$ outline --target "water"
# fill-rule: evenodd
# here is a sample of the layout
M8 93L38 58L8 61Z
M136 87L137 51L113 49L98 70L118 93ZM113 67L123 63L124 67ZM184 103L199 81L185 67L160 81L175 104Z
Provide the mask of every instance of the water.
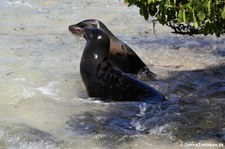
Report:
M22 1L16 0L1 0L0 5L1 12L0 49L0 92L0 148L5 149L78 149L104 149L119 148L123 149L176 148L195 148L195 145L218 145L212 148L221 148L225 141L225 116L224 112L225 106L225 37L217 38L213 36L205 37L199 35L194 37L175 35L166 27L157 24L155 29L156 35L154 33L151 22L147 22L139 15L137 7L129 7L121 1L105 0L90 1L70 0L59 1L55 0L26 0ZM79 62L85 42L83 39L76 38L68 31L67 26L89 18L96 18L104 22L114 34L133 48L143 60L158 76L158 80L146 82L158 88L169 100L161 105L148 105L141 103L126 102L122 103L106 103L89 99L84 88L79 72Z

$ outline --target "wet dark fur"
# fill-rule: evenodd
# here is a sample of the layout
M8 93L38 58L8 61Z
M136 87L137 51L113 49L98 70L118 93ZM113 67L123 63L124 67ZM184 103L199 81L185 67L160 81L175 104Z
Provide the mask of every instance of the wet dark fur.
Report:
M87 42L83 53L80 65L80 70L82 78L88 93L89 97L95 97L100 98L104 100L123 101L149 101L152 103L157 103L165 100L164 99L163 95L158 91L152 87L126 74L116 67L110 60L109 52L110 40L108 36L105 33L98 29L93 29L87 28L83 30L84 32L84 36Z
M154 79L156 75L148 69L148 68L145 64L131 48L126 44L113 35L103 23L97 20L93 19L88 19L90 20L85 20L76 24L69 26L69 30L74 34L79 36L83 36L83 29L86 28L97 28L101 30L107 34L109 36L111 45L110 46L110 55L112 63L113 63L124 72L127 73L135 75L141 74L142 76L147 77L151 79Z

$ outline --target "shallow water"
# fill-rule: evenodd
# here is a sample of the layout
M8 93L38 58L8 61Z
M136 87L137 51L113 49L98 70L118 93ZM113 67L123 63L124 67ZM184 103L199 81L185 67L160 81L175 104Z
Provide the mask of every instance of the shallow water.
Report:
M157 24L155 29L156 35L154 33L151 22L146 22L138 13L138 9L134 7L129 7L121 1L105 0L90 0L82 1L66 0L62 1L52 0L26 0L22 1L14 0L0 0L1 13L0 48L0 92L0 149L50 149L83 148L87 149L96 148L104 149L113 148L129 149L170 148L193 148L197 145L217 145L212 148L221 148L225 141L225 116L224 112L225 106L225 37L217 38L213 36L206 37L199 35L194 37L175 35L166 27ZM158 80L146 82L157 88L167 97L168 101L160 105L146 105L142 103L127 102L123 103L106 103L92 100L88 98L79 74L79 62L85 42L83 39L76 38L67 30L67 26L88 18L96 18L104 22L114 34L133 48L153 72L158 75Z

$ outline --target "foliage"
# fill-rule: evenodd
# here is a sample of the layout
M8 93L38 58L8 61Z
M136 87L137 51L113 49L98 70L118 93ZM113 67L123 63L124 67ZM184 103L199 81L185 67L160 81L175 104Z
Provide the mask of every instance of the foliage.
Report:
M189 34L191 35L195 34L204 33L203 35L214 34L218 37L225 32L225 0L125 0L125 2L128 2L129 6L135 5L140 8L140 13L147 21L149 18L149 16L155 16L159 23L166 25L174 29L175 33L185 34Z

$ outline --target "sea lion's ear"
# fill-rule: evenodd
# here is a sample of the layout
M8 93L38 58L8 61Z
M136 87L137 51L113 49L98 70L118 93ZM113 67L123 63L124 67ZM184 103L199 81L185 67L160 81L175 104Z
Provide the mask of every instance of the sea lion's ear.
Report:
M96 26L99 30L100 28L100 24L98 20L96 20Z

